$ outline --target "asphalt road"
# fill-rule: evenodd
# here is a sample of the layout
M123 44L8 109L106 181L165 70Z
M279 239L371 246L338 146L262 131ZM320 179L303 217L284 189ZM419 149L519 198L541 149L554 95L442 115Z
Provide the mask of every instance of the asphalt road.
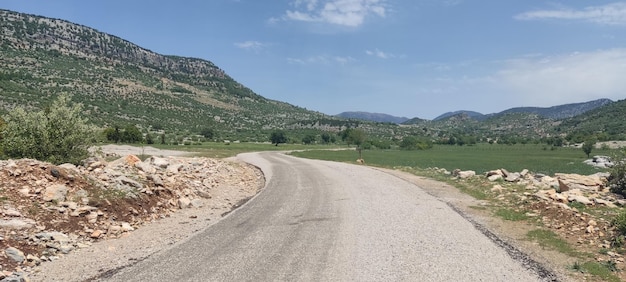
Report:
M515 259L447 205L410 183L380 171L363 166L302 159L271 152L239 155L241 159L259 166L266 174L267 186L259 195L222 220L191 238L120 271L104 280L121 281L536 281L543 280L537 273L524 267L522 261Z

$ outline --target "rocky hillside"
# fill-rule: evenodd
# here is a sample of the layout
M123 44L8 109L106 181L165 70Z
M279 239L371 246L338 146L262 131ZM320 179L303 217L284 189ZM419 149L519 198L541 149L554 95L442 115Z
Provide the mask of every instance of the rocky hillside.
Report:
M266 99L236 81L210 61L193 58L161 55L120 38L91 28L62 20L0 10L0 111L0 115L17 105L38 108L45 107L49 101L60 93L66 92L73 95L73 100L84 104L90 119L98 124L137 124L143 127L196 131L209 125L228 134L235 134L243 129L250 131L277 128L296 121L317 119L325 115L281 102Z
M495 115L500 115L512 113L531 113L543 117L558 120L575 117L590 111L613 103L613 101L609 99L600 99L581 103L575 103L543 108L539 107L519 107L506 110Z
M626 122L624 122L624 118L626 115L626 100L621 100L596 109L595 109L578 116L564 120L562 124L558 127L562 131L585 135L594 133L611 137L610 139L615 139L626 140Z

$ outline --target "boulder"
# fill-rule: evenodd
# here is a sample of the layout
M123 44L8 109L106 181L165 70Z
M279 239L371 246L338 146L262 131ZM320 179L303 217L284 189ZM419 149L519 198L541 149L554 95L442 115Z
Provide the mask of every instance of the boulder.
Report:
M164 169L168 167L170 163L169 162L167 159L153 156L153 157L150 158L149 162L154 166L159 167Z
M586 197L581 195L569 195L568 198L569 201L574 202L578 202L587 205L591 205L594 203Z
M60 184L55 184L57 185L48 186L45 190L43 194L43 200L46 201L56 201L60 202L65 200L66 195L68 191L68 187L64 185Z
M470 171L460 171L458 175L459 178L464 179L473 177L477 174L476 173L475 171L468 170Z
M17 219L13 218L15 219L4 220L6 219L0 219L0 229L7 230L13 229L17 230L24 229L28 229L34 226L36 222L30 219Z
M136 164L135 162L135 167L144 172L150 174L152 174L156 172L156 169L150 164L146 162L137 162Z
M469 170L467 171L462 171L459 169L455 169L452 173L452 175L462 179L473 177L477 174L475 173L477 172Z
M505 179L508 182L516 182L520 180L521 176L521 174L517 172L513 173L508 173Z
M125 163L131 166L134 166L136 163L141 162L141 159L134 155L127 155L124 159Z
M180 209L182 209L189 208L191 205L191 201L190 199L185 197L182 197L178 199L178 205Z
M191 199L191 203L190 205L195 208L202 208L204 205L203 201L200 199L193 199L192 201Z
M167 172L169 173L176 174L180 171L183 166L182 164L170 164L167 168Z
M565 192L570 190L569 186L559 179L558 182L558 192L560 193Z
M493 182L496 181L503 179L503 176L498 174L493 174L495 175L491 175L487 177L488 180Z
M593 201L597 204L602 205L613 208L618 207L615 204L610 201L597 198L594 198Z
M129 186L140 189L144 186L140 183L136 181L125 176L120 176L116 178L115 181L120 184Z
M497 170L493 170L486 172L486 177L488 177L496 175L503 176L503 174L501 170L499 169Z
M568 185L573 184L578 184L584 186L591 187L600 186L604 184L603 180L600 176L596 175L584 176L585 175L572 174L556 173L555 176L558 179L568 184Z
M148 177L152 180L156 187L157 186L164 186L164 184L163 180L159 175L155 174Z
M26 258L26 257L22 251L13 247L8 247L10 248L5 249L5 253L7 257L8 257L12 260L19 263L23 262Z

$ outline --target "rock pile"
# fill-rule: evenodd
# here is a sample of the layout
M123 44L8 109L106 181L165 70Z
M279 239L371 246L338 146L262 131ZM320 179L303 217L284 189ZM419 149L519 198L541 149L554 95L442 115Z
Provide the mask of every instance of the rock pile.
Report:
M489 191L493 197L492 205L511 208L516 211L524 212L529 218L537 218L542 224L543 228L549 228L570 242L588 250L592 253L597 253L598 249L610 249L614 240L619 234L609 220L620 208L626 206L626 201L622 196L610 192L606 185L609 173L599 173L588 175L557 173L552 176L530 173L527 169L520 172L510 172L505 169L499 169L486 172L483 176L473 176L476 172L456 170L450 174L460 180L470 177L484 177L486 187L491 187ZM609 261L618 263L621 267L625 262L625 257L621 254L609 251L605 254L596 254L596 261ZM441 173L447 173L447 171L440 169L435 170Z
M231 207L238 204L231 201L228 196L230 190L253 188L252 196L263 186L262 174L257 169L247 165L206 158L152 157L143 161L132 154L110 162L100 158L89 158L81 167L68 164L56 166L51 164L29 159L0 161L0 279L7 277L18 280L30 268L46 261L53 260L78 248L84 248L99 240L118 237L144 224L166 216L175 210L199 207L206 204L209 198L211 203ZM212 199L215 195L221 199Z
M611 157L607 156L595 156L591 159L587 160L584 161L584 163L595 167L602 168L610 168L614 166L615 165L612 160Z

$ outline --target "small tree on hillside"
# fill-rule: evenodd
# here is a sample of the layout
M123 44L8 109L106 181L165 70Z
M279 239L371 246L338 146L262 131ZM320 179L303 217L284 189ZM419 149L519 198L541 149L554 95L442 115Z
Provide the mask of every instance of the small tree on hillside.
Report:
M583 152L587 155L587 158L589 158L592 151L594 147L596 142L592 139L588 139L583 143L582 148Z
M288 140L284 131L278 130L273 132L272 132L270 136L270 141L276 146L281 143L286 143Z

